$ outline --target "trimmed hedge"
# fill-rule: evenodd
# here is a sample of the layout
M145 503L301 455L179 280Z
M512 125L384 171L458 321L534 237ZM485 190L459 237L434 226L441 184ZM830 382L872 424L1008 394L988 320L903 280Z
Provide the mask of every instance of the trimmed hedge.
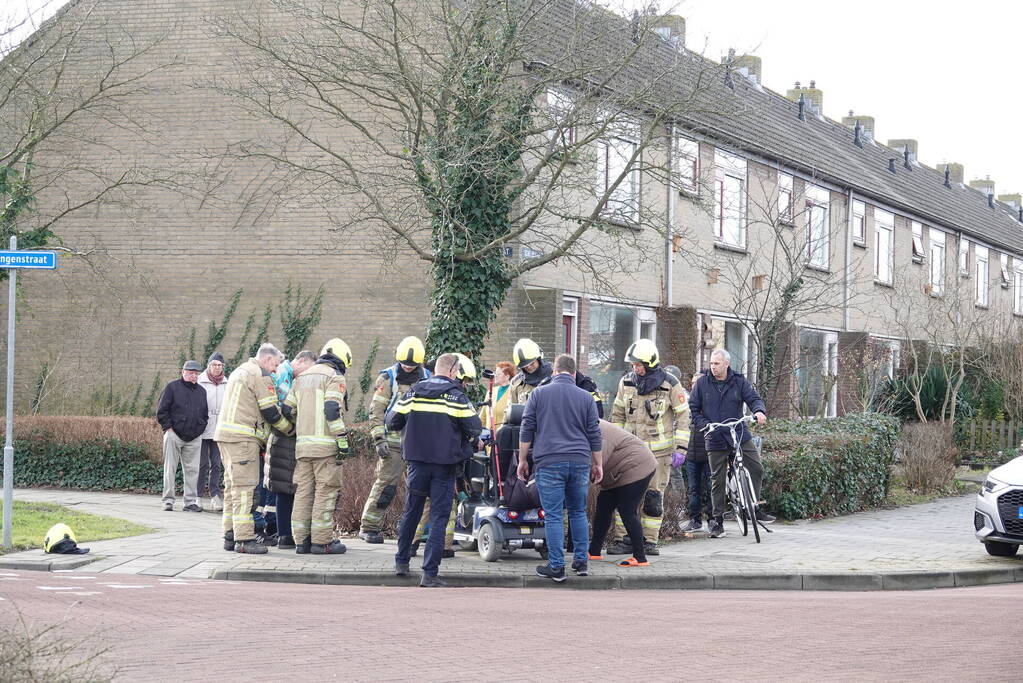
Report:
M771 511L790 519L831 516L877 507L883 504L888 495L900 428L897 418L873 413L861 413L830 419L808 420L773 420L757 432L764 437L763 456L765 475L762 495Z

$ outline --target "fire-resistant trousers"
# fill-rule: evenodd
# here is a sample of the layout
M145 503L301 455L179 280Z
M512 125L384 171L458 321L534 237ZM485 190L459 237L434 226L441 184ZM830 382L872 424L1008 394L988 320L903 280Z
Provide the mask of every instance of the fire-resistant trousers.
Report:
M255 539L253 514L256 502L254 495L259 480L260 458L260 444L256 441L244 441L242 442L218 442L224 469L225 484L224 489L224 506L222 522L224 532L233 531L235 543Z
M361 532L380 532L383 516L395 497L399 483L406 470L406 464L402 457L400 445L390 445L389 450L390 456L386 459L378 458L375 474L375 480L364 507L361 520Z
M333 518L338 496L341 486L341 469L333 456L311 458L297 458L294 476L294 482L297 488L295 495L291 521L292 533L297 544L301 544L309 537L312 543L322 545L330 543L333 539L334 525Z

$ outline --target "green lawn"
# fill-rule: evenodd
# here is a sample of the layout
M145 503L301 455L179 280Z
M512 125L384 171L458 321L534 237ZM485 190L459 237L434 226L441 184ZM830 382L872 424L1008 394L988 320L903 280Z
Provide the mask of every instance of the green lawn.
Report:
M55 524L61 522L68 525L74 531L78 544L87 547L88 542L150 533L153 529L119 519L72 510L57 504L13 501L13 545L15 551L42 547L43 539L47 531ZM2 510L0 510L0 522L2 522Z

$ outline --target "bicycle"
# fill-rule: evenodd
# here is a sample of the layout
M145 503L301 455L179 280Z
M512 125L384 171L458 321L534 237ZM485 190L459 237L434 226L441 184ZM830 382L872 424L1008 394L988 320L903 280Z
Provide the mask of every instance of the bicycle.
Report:
M740 418L719 423L710 423L704 427L703 431L706 436L718 428L726 428L730 431L731 440L734 445L734 453L728 464L726 476L726 497L740 527L741 534L747 537L751 520L757 544L761 542L760 531L761 527L769 533L773 531L757 519L758 503L750 474L743 462L741 446L737 437L737 428L742 424L752 424L755 419L751 416L745 416Z

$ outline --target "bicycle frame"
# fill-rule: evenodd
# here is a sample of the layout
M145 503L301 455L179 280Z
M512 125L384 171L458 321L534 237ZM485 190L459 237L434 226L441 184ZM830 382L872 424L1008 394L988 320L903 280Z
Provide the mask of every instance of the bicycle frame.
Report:
M771 530L758 520L756 515L758 504L756 498L751 476L743 463L743 456L737 433L738 427L745 423L752 424L753 416L746 416L721 423L709 423L703 430L706 435L718 428L728 428L734 450L727 467L725 483L726 495L734 512L743 537L748 535L748 524L752 522L756 542L760 542L759 528L763 528L771 534Z

